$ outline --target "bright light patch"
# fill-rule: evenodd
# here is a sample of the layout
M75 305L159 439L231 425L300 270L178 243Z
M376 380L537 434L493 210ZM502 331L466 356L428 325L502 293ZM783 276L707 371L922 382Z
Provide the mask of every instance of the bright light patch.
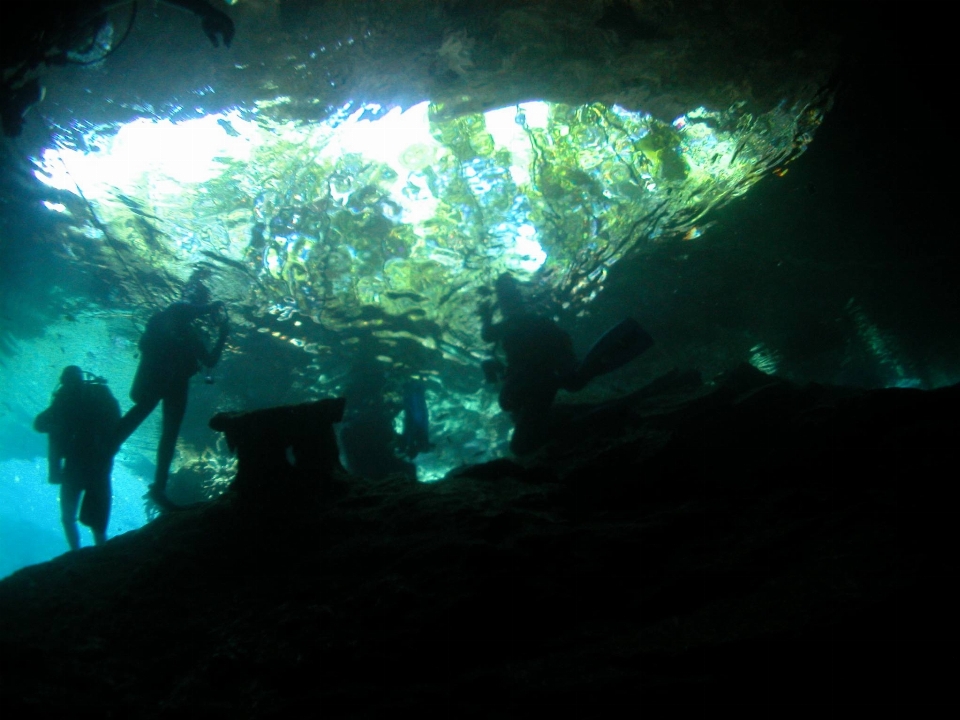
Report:
M745 146L739 134L715 130L735 123L701 107L664 126L647 114L598 104L577 109L535 100L470 117L432 120L430 103L386 110L378 104L344 105L323 122L310 124L270 120L266 109L289 98L258 104L255 123L238 111L179 122L141 119L120 127L113 135L90 132L81 144L97 150L86 153L66 144L44 151L37 176L52 187L82 194L100 210L102 218L129 231L127 219L131 212L165 224L160 229L188 262L211 250L240 262L253 244L271 278L306 286L301 271L327 273L344 263L342 285L362 267L373 298L389 286L415 284L403 265L424 258L443 266L448 277L476 269L466 261L475 252L520 274L536 272L549 259L566 263L580 250L611 265L623 251L610 248L623 232L634 233L636 217L655 217L645 231L649 239L668 234L693 239L709 226L693 224L710 209L744 192L759 176L758 162L780 166L795 153L795 144L780 141ZM321 231L339 213L332 230L338 237L338 261L332 265L318 265ZM792 141L797 125L779 119L781 129ZM248 228L236 222L252 204ZM694 220L670 226L673 216ZM223 221L224 212L235 213L229 224Z
M249 163L256 150L282 139L317 148L316 162L336 162L339 157L355 154L398 170L395 182L382 182L399 214L393 219L410 225L423 237L422 227L436 215L439 202L430 189L427 176L449 151L431 133L428 101L403 110L397 106L379 117L369 118L383 110L378 104L363 105L350 112L348 106L329 122L309 128L287 124L270 128L242 119L238 111L178 122L139 119L121 127L115 135L96 137L97 152L86 152L68 147L45 149L36 176L50 186L77 194L79 188L89 200L110 201L118 194L149 199L155 204L184 193L186 185L198 185L218 177L224 171L223 159ZM484 113L485 124L496 145L511 152L510 175L520 189L531 184L530 168L535 158L524 124L532 128L546 128L550 106L544 102L529 102ZM506 249L508 263L518 271L533 272L545 262L546 254L536 238L537 230L527 223L518 229L514 247ZM280 270L273 255L265 260L271 273ZM49 209L63 212L59 207L48 204ZM332 191L339 201L347 200Z
M56 212L63 213L67 212L66 206L60 203L56 203L48 201L43 201L43 205L49 209Z
M368 120L360 118L369 110L380 110L378 105L360 107L344 122L336 127L333 135L318 157L332 159L350 153L360 154L369 159L384 163L392 167L403 167L409 170L421 170L435 162L444 150L431 135L428 120L429 102L423 102L404 111L397 106L381 117Z
M532 273L539 269L546 260L547 256L537 239L537 230L532 224L522 224L517 230L514 247L509 253L506 263L514 269Z
M87 198L93 200L109 198L116 190L128 195L145 186L153 193L164 194L182 192L182 185L209 181L223 173L222 157L240 160L248 160L258 130L255 124L243 120L235 112L225 115L213 115L177 123L166 120L157 121L140 119L122 126L115 135L97 137L100 151L88 153L67 147L44 150L36 176L51 187L76 193L78 185Z
M548 103L542 101L523 103L519 105L520 110L523 112L527 126L534 129L546 129L548 125L549 113L549 107Z
M529 169L533 161L533 149L529 138L520 121L523 117L528 127L535 128L545 128L549 110L546 102L530 102L491 111L485 113L486 128L493 138L497 146L510 151L512 163L509 169L514 183L520 188L532 182Z
M369 110L380 111L380 105L365 105L356 110L343 122L336 127L318 156L317 161L331 161L348 154L357 154L401 171L390 188L390 199L401 208L400 221L417 226L433 217L437 208L437 201L426 187L426 182L421 176L423 171L435 165L448 151L431 136L428 116L429 102L423 102L403 111L397 106L381 117L369 120L361 119Z

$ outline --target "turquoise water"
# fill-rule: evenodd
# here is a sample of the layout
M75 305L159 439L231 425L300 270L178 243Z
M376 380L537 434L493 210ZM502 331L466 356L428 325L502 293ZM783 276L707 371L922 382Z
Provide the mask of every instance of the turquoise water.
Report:
M59 499L59 487L47 483L46 458L37 457L32 460L7 460L0 462L0 533L0 577L4 577L22 567L49 560L69 550L60 522ZM109 530L111 537L142 527L147 521L143 500L144 478L135 475L121 464L113 472L113 500ZM84 547L93 545L93 540L88 530L81 525L81 543Z

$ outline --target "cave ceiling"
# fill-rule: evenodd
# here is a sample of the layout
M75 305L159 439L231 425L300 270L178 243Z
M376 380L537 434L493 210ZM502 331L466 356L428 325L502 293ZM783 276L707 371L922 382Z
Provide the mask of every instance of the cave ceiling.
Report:
M815 3L730 0L537 1L417 0L241 0L225 9L236 23L236 38L230 49L212 49L192 16L160 3L142 2L129 38L104 62L94 67L56 68L44 77L48 95L43 110L54 122L65 124L78 118L90 123L122 121L152 113L181 118L280 99L276 113L303 120L319 120L349 101L408 107L425 100L442 105L449 114L479 112L531 100L548 100L573 105L597 102L647 112L666 122L698 106L721 110L742 102L750 112L764 112L782 102L792 103L827 83L838 61L839 38ZM128 19L129 4L112 11L118 35Z

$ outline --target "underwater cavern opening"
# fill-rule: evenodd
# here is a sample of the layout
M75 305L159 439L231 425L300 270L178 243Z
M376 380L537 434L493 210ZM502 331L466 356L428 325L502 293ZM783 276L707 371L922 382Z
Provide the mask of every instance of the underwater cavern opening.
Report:
M303 3L237 3L238 41L228 53L208 47L190 18L162 14L138 17L126 44L94 67L51 69L49 98L27 116L28 128L48 136L26 143L44 189L45 245L91 281L86 295L61 284L53 296L63 309L45 322L38 353L52 366L18 400L25 416L46 398L63 355L72 354L123 393L135 366L137 338L150 312L171 301L197 272L229 306L233 330L223 362L192 398L176 459L185 499L217 493L229 481L235 464L205 425L215 410L261 407L353 392L400 428L404 386L411 378L425 385L434 448L415 457L419 480L437 480L456 466L503 456L510 428L478 369L487 349L481 340L476 304L505 270L525 281L532 302L561 323L581 329L580 346L589 345L606 327L590 327L592 313L619 261L656 248L710 243L713 214L775 171L780 175L807 147L833 101L829 76L837 55L829 33L799 33L744 46L735 70L723 65L731 41L715 32L710 18L683 17L683 3L645 3L651 15L629 32L612 32L603 3L479 7L461 2L413 18L413 9L432 4L413 0L376 7L361 3L328 3L308 11ZM121 465L142 476L152 462L151 421L120 454ZM742 338L746 359L768 371L779 367L782 351L763 336ZM861 344L886 342L863 309L853 301L846 314ZM751 20L730 16L730 37L759 35ZM908 370L891 369L889 384L916 382ZM176 54L159 47L171 36L178 42Z
M425 102L406 108L350 103L319 124L273 120L266 102L259 111L236 110L180 121L140 119L117 127L64 134L37 159L36 177L59 192L56 211L64 215L67 253L113 273L114 302L143 309L154 307L202 267L217 297L227 299L245 334L260 333L302 351L289 400L341 395L360 354L382 364L388 394L412 377L429 380L430 408L435 419L434 450L419 459L421 480L438 479L458 464L495 457L503 448L504 426L490 421L499 412L478 382L462 379L462 368L476 368L483 354L476 311L478 297L502 271L536 286L538 300L555 318L581 316L601 290L609 267L640 245L701 236L708 212L745 193L753 183L803 152L825 108L811 103L754 117L734 107L723 113L697 108L667 124L645 113L597 103L575 107L542 101L446 118L442 107Z
M22 130L0 144L0 715L60 715L93 705L114 716L163 717L201 712L258 717L318 708L331 717L379 717L438 706L466 717L621 713L625 706L696 716L736 708L932 705L951 683L940 645L958 635L952 607L955 487L943 474L957 448L960 351L957 247L950 234L951 168L929 145L942 137L942 94L914 91L949 61L920 9L886 14L828 0L170 0L137 3L22 3L20 22L3 24L2 127ZM53 437L38 420L72 389L89 385L120 402L109 524L79 511L79 552L56 492ZM24 30L24 15L45 28L58 7L108 8L71 62L21 72L10 57L39 39ZM208 361L182 368L156 337L185 318ZM519 378L539 395L518 401L507 332L538 362ZM143 379L194 373L167 396ZM166 398L187 398L181 425L165 423ZM174 451L168 485L159 485L165 450Z

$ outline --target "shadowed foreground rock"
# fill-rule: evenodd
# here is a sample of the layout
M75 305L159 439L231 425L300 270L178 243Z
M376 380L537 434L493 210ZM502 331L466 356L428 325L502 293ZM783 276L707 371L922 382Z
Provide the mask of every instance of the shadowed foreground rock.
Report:
M342 421L346 402L344 397L247 412L220 412L210 420L210 428L224 433L229 449L237 451L238 461L237 474L230 489L243 499L252 502L297 501L321 494L335 483L336 470L343 471L339 458L339 451L333 425Z
M866 713L895 703L935 709L952 681L952 666L937 652L960 637L955 610L955 473L960 389L863 391L792 385L745 367L714 384L702 385L695 373L673 373L625 400L594 408L558 408L557 442L523 465L506 459L460 470L443 482L425 486L392 479L375 483L334 472L349 487L342 496L269 525L237 510L237 495L160 519L106 544L18 572L0 584L0 709L5 717L43 716L99 707L103 717L294 716L308 708L323 716L378 717L411 708L452 717L529 717L547 712L609 717L644 711L709 717L734 705L740 716L768 717L788 709Z

